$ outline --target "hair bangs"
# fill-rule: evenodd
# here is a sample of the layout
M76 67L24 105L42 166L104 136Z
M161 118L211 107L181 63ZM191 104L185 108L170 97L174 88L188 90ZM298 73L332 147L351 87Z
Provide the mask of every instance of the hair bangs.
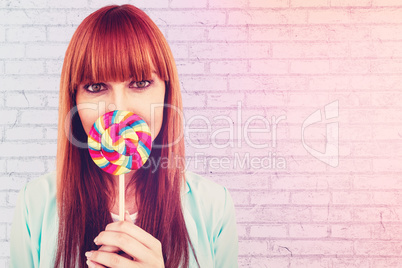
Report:
M71 73L71 82L73 93L75 92L79 84L85 82L124 81L131 79L137 81L150 80L154 71L164 82L169 80L166 60L164 56L163 47L159 41L163 36L159 29L153 27L137 14L137 20L132 19L132 14L133 10L126 10L118 6L107 12L93 23L90 28L82 36L79 52L74 56Z

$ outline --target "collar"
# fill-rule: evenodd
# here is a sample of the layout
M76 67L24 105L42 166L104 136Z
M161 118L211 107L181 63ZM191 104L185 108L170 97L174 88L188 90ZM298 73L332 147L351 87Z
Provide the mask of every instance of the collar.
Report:
M186 170L184 174L184 185L181 187L183 188L181 196L183 196L187 194L190 191L189 184L187 179L189 175L188 173L190 173Z
M184 190L183 191L182 196L183 196L189 192L190 191L187 180L185 180Z

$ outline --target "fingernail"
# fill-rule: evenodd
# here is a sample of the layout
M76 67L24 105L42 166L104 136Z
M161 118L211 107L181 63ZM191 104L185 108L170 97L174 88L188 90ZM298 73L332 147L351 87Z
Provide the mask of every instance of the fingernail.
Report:
M95 237L94 241L95 245L96 243L97 245L98 237Z
M95 265L92 261L88 260L86 261L88 262L86 262L89 268L95 268Z
M126 211L125 211L128 216L130 215L127 209Z
M88 258L90 258L92 254L93 253L89 251L85 253L85 256Z

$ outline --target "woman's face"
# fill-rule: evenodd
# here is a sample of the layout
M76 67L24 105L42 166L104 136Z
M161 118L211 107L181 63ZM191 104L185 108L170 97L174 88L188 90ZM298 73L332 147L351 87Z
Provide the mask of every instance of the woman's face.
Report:
M136 81L132 80L122 81L118 82L114 81L106 81L98 83L84 82L78 86L76 97L76 101L79 115L85 131L87 135L95 121L102 115L110 111L119 110L123 110L132 112L138 115L144 119L150 128L153 141L159 133L162 125L163 117L163 108L165 92L165 82L159 78L155 71L153 71L151 80Z

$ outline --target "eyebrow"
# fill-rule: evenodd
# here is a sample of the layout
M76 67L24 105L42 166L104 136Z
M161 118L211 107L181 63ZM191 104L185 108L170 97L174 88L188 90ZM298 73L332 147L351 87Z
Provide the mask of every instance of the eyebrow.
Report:
M102 83L102 81L98 82L94 82L90 80L86 80L82 81L78 84L80 85L85 84L83 85L90 83ZM151 72L156 75L158 76L158 74L154 68ZM130 79L134 78L132 76L131 75Z

